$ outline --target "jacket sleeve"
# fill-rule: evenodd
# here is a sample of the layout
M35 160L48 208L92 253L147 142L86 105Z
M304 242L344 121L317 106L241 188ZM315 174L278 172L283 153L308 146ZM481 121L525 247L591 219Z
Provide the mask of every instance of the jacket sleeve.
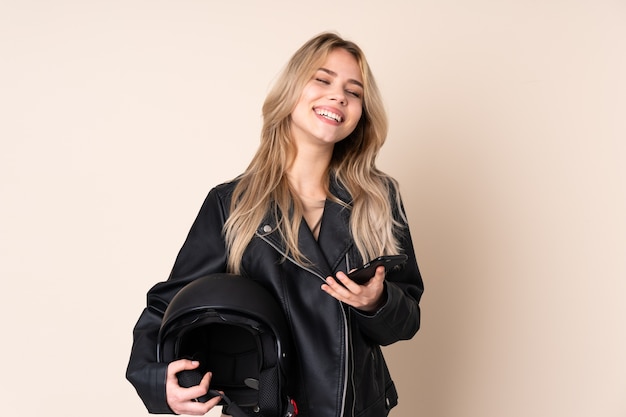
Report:
M222 272L226 269L226 250L222 232L225 216L224 205L217 189L212 189L205 200L195 221L176 259L168 280L157 284L148 291L147 304L133 330L133 344L126 373L126 377L134 387L150 413L165 414L173 414L167 403L165 390L167 363L159 363L157 356L158 335L163 315L170 301L183 286L195 279L208 274Z
M374 342L383 346L391 344L399 340L407 340L413 337L419 329L420 325L421 315L419 304L424 288L423 281L417 263L413 245L411 235L400 197L392 195L393 201L397 201L394 212L394 217L402 226L399 232L399 240L402 251L409 257L402 268L388 272L385 281L386 300L383 306L373 314L369 314L356 310L354 315L363 334Z

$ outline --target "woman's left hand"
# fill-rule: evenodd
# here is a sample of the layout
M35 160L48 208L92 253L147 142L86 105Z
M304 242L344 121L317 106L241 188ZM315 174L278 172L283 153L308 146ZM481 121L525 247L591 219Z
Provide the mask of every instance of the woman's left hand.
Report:
M366 284L360 285L351 280L344 272L338 272L336 277L329 276L326 280L326 283L321 286L321 289L338 300L360 310L371 313L376 311L381 307L384 302L384 290L385 268L380 265L376 270L375 274Z

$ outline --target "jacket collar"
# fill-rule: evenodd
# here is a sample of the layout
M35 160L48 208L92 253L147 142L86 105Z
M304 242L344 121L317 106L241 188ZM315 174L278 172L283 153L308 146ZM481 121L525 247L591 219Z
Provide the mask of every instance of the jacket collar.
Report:
M310 263L310 265L301 265L323 277L334 274L344 259L345 255L353 244L349 226L349 221L351 202L350 194L335 180L331 178L330 193L346 205L333 201L327 199L325 205L321 223L319 236L317 242L303 218L300 226L298 238L299 249ZM277 220L272 211L266 217L258 229L258 235L269 243L282 254L286 254L286 246L277 229Z

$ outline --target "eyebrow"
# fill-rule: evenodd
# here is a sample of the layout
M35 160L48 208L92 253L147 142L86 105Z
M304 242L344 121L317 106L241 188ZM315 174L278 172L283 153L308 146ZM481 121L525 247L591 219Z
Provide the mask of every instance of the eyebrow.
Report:
M336 77L338 74L335 72L326 68L322 68L324 67L317 69L321 71L322 71L332 76ZM360 87L360 88L364 88L362 83L354 79L349 79L348 82L356 85Z

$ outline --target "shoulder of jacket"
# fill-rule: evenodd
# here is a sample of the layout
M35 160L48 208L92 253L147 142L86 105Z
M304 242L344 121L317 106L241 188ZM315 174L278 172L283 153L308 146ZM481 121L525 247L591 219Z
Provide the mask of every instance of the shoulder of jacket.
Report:
M231 198L235 188L239 182L239 178L235 179L218 185L212 188L210 192L215 194L222 200Z

